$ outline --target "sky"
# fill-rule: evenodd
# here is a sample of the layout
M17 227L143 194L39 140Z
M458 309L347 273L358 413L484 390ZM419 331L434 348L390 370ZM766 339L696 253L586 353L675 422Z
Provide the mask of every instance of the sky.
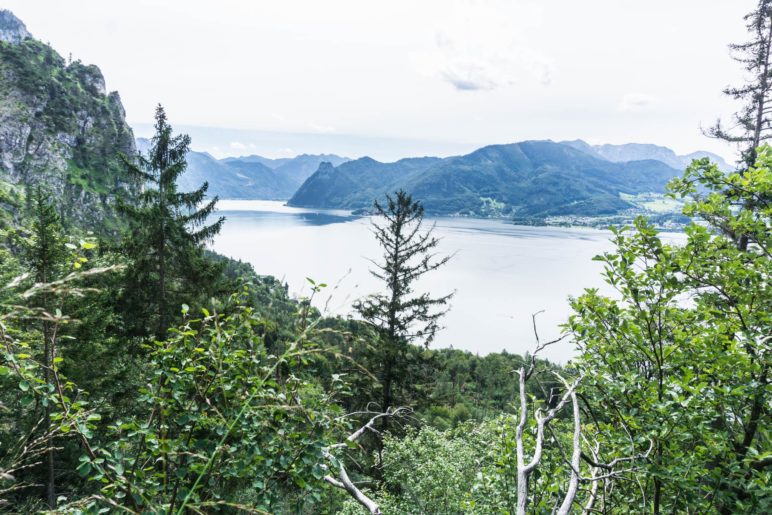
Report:
M742 83L743 71L729 56L727 44L747 39L742 17L757 4L751 0L388 0L341 0L0 0L0 7L12 10L38 39L50 43L59 53L101 67L109 90L118 90L137 136L150 136L154 106L162 102L173 126L192 135L193 148L219 157L255 154L276 157L325 152L354 157L366 155L386 161L408 156L462 154L484 145L534 139L583 139L593 144L638 142L666 145L682 155L699 149L713 151L734 162L735 149L701 134L719 117L729 118L737 105L720 93L725 86Z

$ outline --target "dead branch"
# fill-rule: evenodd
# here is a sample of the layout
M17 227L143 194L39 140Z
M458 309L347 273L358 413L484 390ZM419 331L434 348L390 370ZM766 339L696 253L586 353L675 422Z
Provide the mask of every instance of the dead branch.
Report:
M380 419L386 417L390 418L407 416L413 411L409 408L404 407L400 407L395 409L389 409L385 412L377 413L372 416L367 423L349 435L344 442L333 445L322 451L326 459L336 466L337 470L337 478L329 474L324 477L325 481L334 486L342 489L349 493L357 502L368 510L371 515L382 515L379 505L362 492L351 480L341 459L336 458L332 451L344 447L348 447L349 444L355 442L364 434L369 431L381 436L379 431L374 428L375 422Z
M553 373L564 385L571 400L573 409L573 421L574 425L572 442L571 475L568 488L562 504L557 511L557 515L567 515L576 497L578 490L580 476L581 444L581 430L580 411L576 393L576 387L581 378L577 379L575 383L571 386L559 373Z

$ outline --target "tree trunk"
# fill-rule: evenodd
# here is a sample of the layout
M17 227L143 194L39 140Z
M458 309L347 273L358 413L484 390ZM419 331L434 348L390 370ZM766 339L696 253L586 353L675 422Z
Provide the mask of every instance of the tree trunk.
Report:
M159 187L161 198L161 218L160 239L158 248L159 270L159 304L158 308L159 314L159 324L156 337L159 339L165 338L168 326L167 318L166 293L166 274L165 245L166 239L164 218L165 214L165 205L163 199L165 193L162 183Z
M56 506L55 483L55 464L53 442L49 440L46 453L46 501L49 509L53 510ZM52 330L49 322L44 320L42 323L42 329L44 342L43 349L43 369L44 383L47 385L51 383L52 348L53 344L52 337ZM49 282L48 259L47 250L49 243L44 233L40 245L44 249L41 253L43 258L41 268L39 272L39 277L40 282L45 283ZM51 421L51 402L46 402L44 414L44 431L50 431ZM49 296L46 292L42 299L42 308L46 313L50 312L50 301Z
M748 166L754 166L757 155L757 148L761 142L761 138L762 126L764 121L765 101L769 88L768 77L770 62L770 52L772 49L772 16L770 16L767 30L766 39L764 47L763 66L761 76L760 94L758 96L756 117L752 145L749 154L749 161ZM742 251L746 251L749 243L749 238L748 234L742 234L737 243L738 249ZM751 207L746 204L746 208Z
M658 478L654 478L654 486L653 509L653 515L659 515L660 511L661 502L662 494L662 489L661 480Z
M393 357L388 356L384 365L383 390L383 404L381 409L385 412L389 410L393 401L392 393L393 383ZM381 426L384 431L388 429L388 421L389 417L383 417L382 419Z
M46 482L46 498L49 509L53 510L56 506L55 481L55 464L53 442L49 441L46 453L46 473L47 477ZM44 381L47 386L51 381L50 367L52 362L51 357L52 349L51 334L51 330L49 322L43 322L44 352L43 366L44 368ZM44 420L44 425L45 431L50 431L51 421L51 403L47 402L45 407Z

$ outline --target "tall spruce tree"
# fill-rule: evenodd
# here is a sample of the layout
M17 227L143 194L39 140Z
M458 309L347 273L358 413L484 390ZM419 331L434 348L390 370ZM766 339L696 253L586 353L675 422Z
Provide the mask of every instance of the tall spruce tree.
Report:
M740 145L742 165L745 169L756 162L757 150L761 143L772 138L772 0L759 0L757 8L745 16L747 29L751 37L746 43L729 45L734 59L743 65L748 73L748 82L738 87L729 87L724 90L725 94L743 103L742 107L735 115L735 128L728 129L719 121L707 131L710 136Z
M354 308L364 320L376 328L380 337L376 360L380 367L380 378L382 386L382 410L393 408L395 382L404 375L408 345L413 342L422 342L427 345L434 339L440 317L446 313L453 293L435 298L428 293L416 294L414 290L417 281L426 273L437 269L447 263L451 256L438 257L433 251L440 241L433 234L434 225L426 230L423 226L424 207L401 189L393 197L387 194L385 206L376 201L374 206L377 217L384 222L373 222L373 231L384 252L382 262L373 261L375 268L370 273L384 283L386 293L371 295L354 304Z
M125 159L128 171L142 183L143 187L137 204L123 204L122 209L129 219L130 231L124 242L124 249L131 262L127 270L124 297L125 324L134 335L152 334L160 338L164 337L171 323L173 314L183 302L188 302L209 291L219 272L219 267L204 256L203 246L220 231L225 218L221 217L214 223L207 225L207 219L215 209L217 196L205 203L208 186L207 182L194 192L178 192L176 181L187 167L186 159L191 138L187 135L173 135L163 108L160 104L155 111L155 133L148 156L138 156L136 160Z
M772 138L772 0L759 0L757 8L745 16L746 26L751 38L745 43L729 45L734 59L743 65L748 74L749 80L743 86L726 88L723 93L742 102L741 108L735 115L735 129L725 129L720 120L706 132L711 136L740 146L740 163L739 170L742 174L756 163L759 146ZM727 227L721 227L726 234L734 239L739 249L747 250L750 234L727 231ZM743 207L749 212L754 211L754 199L746 199L746 203ZM736 196L735 192L723 191L727 198ZM762 201L769 202L769 198Z
M35 282L44 284L52 282L61 277L67 257L63 227L59 216L48 195L38 186L31 195L32 223L32 233L24 248L24 260ZM38 316L42 341L41 373L44 384L52 384L51 368L55 354L56 333L48 315L55 312L55 300L50 293L44 292L32 298L32 307L42 313ZM45 456L45 495L48 506L52 509L56 507L55 450L49 440ZM46 432L51 425L51 406L48 402L43 409L43 427Z

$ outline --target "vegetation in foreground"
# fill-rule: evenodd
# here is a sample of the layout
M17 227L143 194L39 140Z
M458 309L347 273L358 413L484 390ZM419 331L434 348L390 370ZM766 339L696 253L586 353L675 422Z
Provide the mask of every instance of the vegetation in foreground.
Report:
M150 155L123 164L141 180L135 196L124 201L115 235L97 239L75 224L65 225L56 198L35 187L23 213L7 222L0 258L0 380L0 510L19 513L470 513L768 513L772 511L770 423L770 335L772 331L772 148L762 142L771 137L768 113L772 1L762 0L748 19L753 41L736 48L757 80L729 93L746 102L738 117L743 133L730 136L718 125L713 134L744 143L742 167L725 173L707 159L696 160L670 186L670 194L684 204L684 214L700 221L687 227L685 244L670 245L643 219L615 232L615 250L598 257L617 296L610 299L591 289L571 301L573 312L558 341L536 341L532 356L477 355L449 350L433 350L413 344L430 336L449 297L413 296L412 283L446 262L430 254L435 242L430 229L421 228L422 206L402 191L376 206L381 221L375 231L385 253L373 272L384 280L384 290L362 301L356 319L323 318L308 299L291 299L278 281L256 275L248 266L206 253L203 244L217 232L220 222L206 223L215 203L198 207L204 191L178 194L175 181L186 165L187 138L173 135L161 109ZM541 350L569 336L579 345L579 356L563 368L537 359ZM312 295L318 295L326 285L313 282Z

